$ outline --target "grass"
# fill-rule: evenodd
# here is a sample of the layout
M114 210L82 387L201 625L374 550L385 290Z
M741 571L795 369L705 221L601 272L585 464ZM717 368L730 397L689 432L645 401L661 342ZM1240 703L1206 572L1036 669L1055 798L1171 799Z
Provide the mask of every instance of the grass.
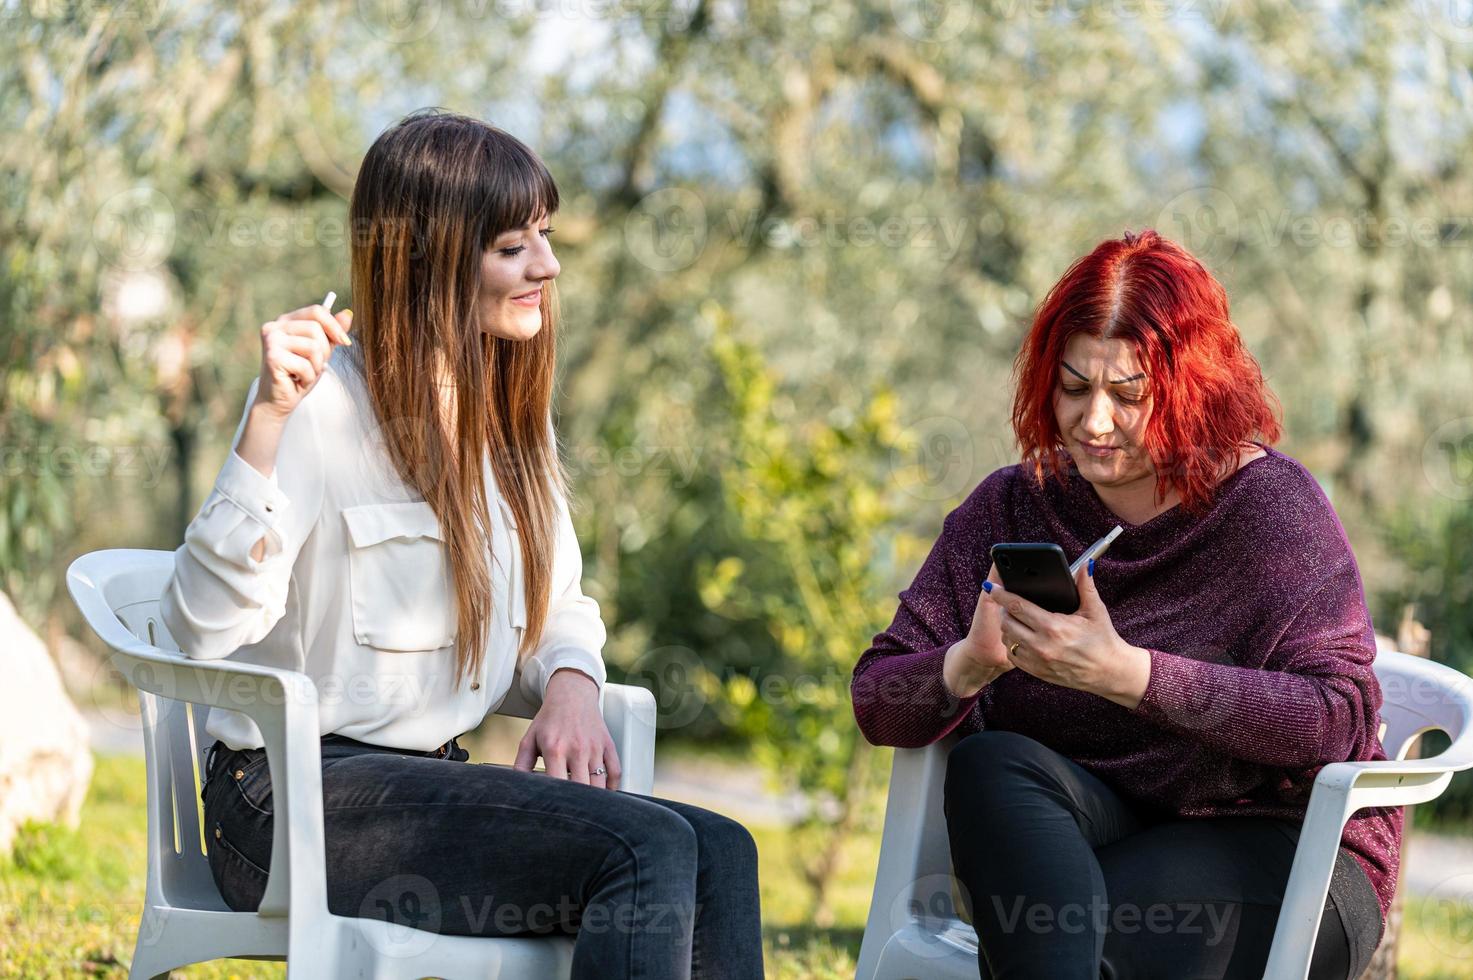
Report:
M0 978L118 978L126 977L142 900L145 848L143 760L124 756L100 756L78 830L28 825L18 838L10 862L0 866ZM779 828L753 828L760 852L765 952L768 976L782 980L848 980L854 975L878 843L873 835L856 838L845 853L844 870L832 891L833 926L819 929L808 918L805 890L795 873L791 842ZM1399 969L1404 980L1452 980L1473 975L1473 903L1411 898L1406 905ZM282 964L224 960L174 972L176 980L285 977Z
M1467 899L1455 900L1406 896L1403 912L1403 927L1397 965L1401 980L1462 980L1473 975L1473 903Z
M78 829L28 825L18 837L10 861L0 866L0 979L126 978L143 899L146 846L144 762L139 758L100 755ZM876 847L874 840L857 840L851 867L835 887L836 927L821 930L804 921L803 889L789 870L793 862L786 838L778 828L755 828L760 853L768 975L786 980L853 978ZM285 977L283 964L224 960L174 971L175 980L219 980Z

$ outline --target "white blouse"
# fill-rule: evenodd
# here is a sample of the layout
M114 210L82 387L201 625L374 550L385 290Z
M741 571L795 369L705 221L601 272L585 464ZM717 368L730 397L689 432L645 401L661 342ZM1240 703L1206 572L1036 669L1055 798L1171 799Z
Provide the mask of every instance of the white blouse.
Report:
M379 745L427 752L476 727L499 706L514 680L526 613L520 546L511 509L499 493L488 458L484 467L491 516L492 604L487 647L479 673L455 684L456 605L439 522L431 507L399 478L389 459L355 357L345 348L336 348L322 377L296 408L285 426L272 477L267 478L232 451L175 557L175 567L160 604L165 625L186 656L197 659L227 658L305 672L317 685L320 730ZM558 532L548 609L541 641L520 668L521 692L538 704L552 675L559 668L572 667L596 680L601 702L606 675L601 651L607 635L595 600L581 592L581 554L564 497L557 494ZM256 724L240 712L213 709L205 729L232 749L259 748L265 743ZM252 548L265 537L264 560L252 559ZM258 380L247 395L247 412L255 397ZM237 444L245 423L244 414L231 445Z

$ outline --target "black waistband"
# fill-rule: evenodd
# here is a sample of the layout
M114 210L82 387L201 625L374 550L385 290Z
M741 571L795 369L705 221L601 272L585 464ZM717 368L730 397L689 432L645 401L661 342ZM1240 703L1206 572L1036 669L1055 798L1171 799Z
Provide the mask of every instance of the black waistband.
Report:
M362 742L336 733L331 733L321 737L321 745L345 746L358 749L362 751L413 755L418 757L448 759L452 761L468 761L469 752L458 743L458 735L436 749L427 751L405 749ZM212 772L214 767L213 760L219 751L229 751L223 742L217 739L210 747L206 754L206 773ZM264 752L264 749L254 749L249 751Z
M325 745L342 745L370 751L391 752L433 758L451 758L461 761L469 755L458 743L458 735L436 749L427 751L405 749L362 742L336 733L322 736L321 742Z

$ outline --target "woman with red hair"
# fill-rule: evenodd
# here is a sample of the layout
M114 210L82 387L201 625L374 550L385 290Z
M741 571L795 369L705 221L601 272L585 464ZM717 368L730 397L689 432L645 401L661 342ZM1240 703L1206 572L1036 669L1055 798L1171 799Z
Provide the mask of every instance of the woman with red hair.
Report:
M952 513L892 621L859 659L851 684L857 722L871 743L916 748L954 732L961 736L949 753L944 799L954 870L978 940L983 978L1262 977L1315 774L1331 761L1386 759L1378 735L1381 692L1372 668L1376 646L1361 579L1342 526L1318 483L1299 462L1271 447L1281 433L1261 371L1237 334L1222 285L1183 248L1150 231L1103 243L1072 266L1041 304L1015 366L1013 422L1023 461L990 474ZM1356 977L1378 947L1395 887L1403 810L1372 807L1348 822L1315 945L1311 977ZM1116 525L1124 527L1108 553L1079 570L1079 611L1056 615L1003 588L989 554L999 541L1056 541L1071 561Z

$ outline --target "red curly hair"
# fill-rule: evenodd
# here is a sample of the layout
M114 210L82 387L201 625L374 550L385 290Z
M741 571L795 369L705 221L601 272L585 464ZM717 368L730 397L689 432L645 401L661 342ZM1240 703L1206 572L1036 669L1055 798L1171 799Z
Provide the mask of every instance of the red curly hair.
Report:
M1015 389L1012 423L1025 462L1042 486L1045 468L1062 482L1068 457L1057 423L1054 405L1063 351L1074 333L1130 341L1148 376L1152 403L1142 442L1157 472L1157 503L1162 502L1174 484L1187 511L1199 514L1211 504L1214 486L1237 469L1241 443L1254 437L1270 445L1280 439L1279 404L1230 318L1226 291L1198 260L1179 245L1150 230L1104 242L1071 266L1041 304L1012 370Z

